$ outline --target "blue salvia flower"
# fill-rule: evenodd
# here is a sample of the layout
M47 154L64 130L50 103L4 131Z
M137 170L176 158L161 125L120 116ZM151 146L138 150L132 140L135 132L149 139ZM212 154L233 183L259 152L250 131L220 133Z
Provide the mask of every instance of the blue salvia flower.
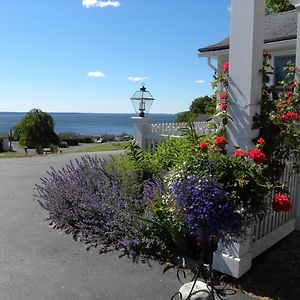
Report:
M236 208L229 195L225 190L222 184L218 181L216 177L209 175L202 176L196 174L183 177L180 181L174 182L171 187L170 193L177 211L178 211L178 215L181 215L189 235L193 236L201 242L208 240L212 237L216 237L223 240L229 235L236 235L240 233L241 227L241 215L236 212Z

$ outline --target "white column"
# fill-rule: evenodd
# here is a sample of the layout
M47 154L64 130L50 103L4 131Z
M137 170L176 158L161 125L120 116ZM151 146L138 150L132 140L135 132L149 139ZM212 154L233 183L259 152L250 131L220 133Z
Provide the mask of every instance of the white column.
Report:
M291 4L295 6L296 8L298 18L297 33L297 40L296 57L296 65L299 69L300 67L300 0L289 0Z
M253 117L256 113L260 113L260 105L262 80L261 71L263 58L264 36L265 4L265 0L232 0L231 5L231 22L230 43L229 60L230 64L229 77L229 88L230 104L228 110L229 115L233 118L234 122L230 122L228 126L228 137L231 147L230 152L234 150L233 146L239 146L244 150L248 150L253 146L252 139L258 136L258 132L252 130L253 121Z
M228 86L230 101L228 108L229 115L234 120L229 122L227 129L229 144L229 152L234 152L234 146L238 146L247 151L253 147L252 139L258 136L258 132L252 131L253 121L253 117L256 113L260 113L260 107L262 80L261 72L263 59L264 33L265 9L265 0L231 0L231 20L230 43L229 60L230 64L229 71L229 86ZM238 278L251 268L252 258L250 250L250 237L244 239L240 243L236 243L224 250L223 253L214 256L214 268Z
M132 117L133 127L133 136L139 146L143 149L145 149L147 145L146 144L146 136L149 132L150 125L150 120L149 118L141 117Z
M298 20L297 31L297 35L296 62L296 67L300 68L300 0L290 0L290 3L294 5L296 8ZM298 174L297 188L296 197L296 206L297 204L296 211L296 229L299 230L300 230L300 178Z

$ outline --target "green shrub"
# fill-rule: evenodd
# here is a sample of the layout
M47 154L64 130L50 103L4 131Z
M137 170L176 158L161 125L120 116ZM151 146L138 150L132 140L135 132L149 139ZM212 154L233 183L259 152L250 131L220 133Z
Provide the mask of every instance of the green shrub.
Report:
M191 143L186 139L171 138L167 140L160 143L157 148L156 152L150 151L142 151L134 140L127 149L127 155L132 164L132 168L134 168L140 172L142 178L145 180L166 171L170 170L172 167L185 161L189 155L192 155L191 147Z

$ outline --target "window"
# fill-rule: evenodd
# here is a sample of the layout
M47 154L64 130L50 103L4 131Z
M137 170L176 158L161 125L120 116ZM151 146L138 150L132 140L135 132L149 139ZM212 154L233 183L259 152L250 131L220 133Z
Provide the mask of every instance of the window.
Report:
M287 67L288 63L290 62L294 64L295 65L296 56L294 55L289 55L285 56L280 56L274 57L274 82L275 86L280 86L282 85L281 82L284 81L288 84L294 79L292 75L292 77L288 77L287 74L288 72L283 68Z

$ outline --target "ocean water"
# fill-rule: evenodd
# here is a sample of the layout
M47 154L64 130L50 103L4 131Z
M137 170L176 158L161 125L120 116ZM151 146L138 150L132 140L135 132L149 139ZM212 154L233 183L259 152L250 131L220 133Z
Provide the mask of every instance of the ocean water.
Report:
M132 134L132 125L131 116L137 116L133 114L109 113L50 113L55 121L55 130L57 133L68 132L75 132L82 135L98 136L102 134L119 134L123 133ZM0 132L9 132L26 114L27 113L13 112L0 112ZM171 123L176 121L176 115L172 114L149 114L152 123Z

